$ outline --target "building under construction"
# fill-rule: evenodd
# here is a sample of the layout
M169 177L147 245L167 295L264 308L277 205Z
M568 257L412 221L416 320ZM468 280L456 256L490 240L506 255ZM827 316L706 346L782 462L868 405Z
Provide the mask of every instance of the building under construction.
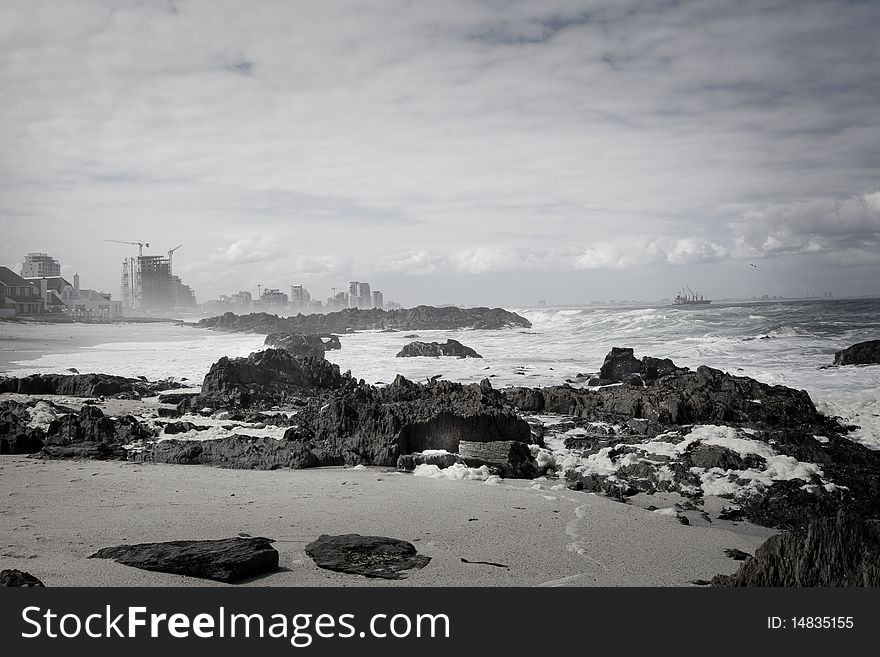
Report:
M169 259L161 256L140 255L126 258L123 262L122 269L122 298L124 306L128 309L143 311L170 310L174 307L171 272Z

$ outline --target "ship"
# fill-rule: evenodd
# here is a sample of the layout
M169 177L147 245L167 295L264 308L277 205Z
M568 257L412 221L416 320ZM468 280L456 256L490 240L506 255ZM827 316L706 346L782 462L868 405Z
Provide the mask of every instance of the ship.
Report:
M682 306L703 305L707 305L713 302L709 299L705 299L703 295L695 292L688 286L684 286L686 287L678 293L673 300L673 305Z

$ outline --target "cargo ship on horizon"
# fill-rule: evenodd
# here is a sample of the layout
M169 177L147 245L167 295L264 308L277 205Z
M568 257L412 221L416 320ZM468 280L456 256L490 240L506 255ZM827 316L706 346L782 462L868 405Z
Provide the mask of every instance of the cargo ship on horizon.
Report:
M704 296L693 291L689 286L685 286L685 288L679 292L673 300L673 305L680 306L686 306L697 305L701 306L710 304L712 300L703 298Z

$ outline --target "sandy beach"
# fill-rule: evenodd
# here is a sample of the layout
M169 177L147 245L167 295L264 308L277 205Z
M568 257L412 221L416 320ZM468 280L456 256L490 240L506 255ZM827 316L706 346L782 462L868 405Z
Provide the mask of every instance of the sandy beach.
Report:
M0 321L0 374L12 370L11 364L17 361L29 361L46 354L72 353L85 348L108 343L131 342L158 342L179 340L192 336L194 329L171 322L127 323L123 322L106 324L99 323L49 322L28 320L24 321Z
M0 512L0 566L29 571L51 586L206 586L215 582L142 570L86 557L103 547L126 543L231 537L241 533L272 538L280 555L281 571L243 583L254 586L396 585L423 586L689 585L692 580L735 571L738 564L724 555L725 547L752 552L772 531L747 524L716 521L710 525L693 515L690 526L681 525L675 518L587 493L551 489L558 482L506 481L500 485L423 478L379 468L252 471L111 461L46 461L20 456L0 458ZM408 572L406 579L390 582L318 569L304 552L303 547L323 533L381 535L408 540L433 560L425 569ZM507 568L461 562L461 558L505 564Z

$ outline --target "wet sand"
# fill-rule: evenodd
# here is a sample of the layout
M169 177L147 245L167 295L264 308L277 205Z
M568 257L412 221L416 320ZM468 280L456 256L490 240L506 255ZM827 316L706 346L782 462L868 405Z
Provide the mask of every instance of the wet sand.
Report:
M397 585L406 586L542 586L637 585L688 586L692 580L735 571L738 563L724 556L724 548L737 548L751 553L773 531L743 523L720 521L708 524L694 514L688 527L671 517L587 493L552 488L558 481L505 480L501 485L423 478L379 468L249 471L193 466L90 461L46 461L20 456L2 456L0 466L0 567L27 570L51 586L201 586L217 584L206 580L146 571L87 557L100 548L125 543L232 537L242 533L275 539L282 570L244 583L253 586ZM390 582L318 569L304 551L304 546L322 533L380 535L408 540L433 560L423 570L408 571L406 579ZM505 564L507 568L461 562L461 558Z
M180 340L192 337L194 329L174 322L122 322L106 324L100 323L49 322L33 320L0 321L0 374L13 370L12 362L32 360L47 354L71 353L83 348L114 342L158 342Z

